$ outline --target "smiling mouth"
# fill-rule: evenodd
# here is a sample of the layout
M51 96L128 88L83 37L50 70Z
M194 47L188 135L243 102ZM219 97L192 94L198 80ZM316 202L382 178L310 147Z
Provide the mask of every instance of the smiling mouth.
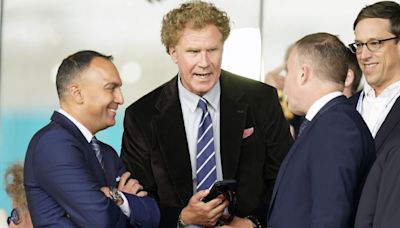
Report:
M365 68L368 69L375 67L377 64L378 63L372 63L370 64L364 64Z

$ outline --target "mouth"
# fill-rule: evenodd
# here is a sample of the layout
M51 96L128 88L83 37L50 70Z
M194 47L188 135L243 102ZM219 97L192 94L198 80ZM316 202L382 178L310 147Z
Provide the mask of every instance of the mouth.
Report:
M213 74L211 73L199 74L195 73L194 76L197 77L202 78L200 79L205 79L211 76Z
M364 64L365 69L369 69L373 68L379 64L375 63L370 63L368 64Z
M116 113L117 111L117 109L108 108L110 109L107 109L111 112Z

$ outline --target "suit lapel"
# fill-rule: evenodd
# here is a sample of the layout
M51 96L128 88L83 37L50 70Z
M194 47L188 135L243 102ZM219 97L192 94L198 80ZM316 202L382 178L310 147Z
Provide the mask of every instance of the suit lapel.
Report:
M90 145L86 140L82 133L80 131L75 125L75 124L63 115L58 112L54 112L51 118L54 121L59 124L64 128L68 130L75 138L80 145L83 152L83 156L85 157L86 162L90 168L93 172L93 174L96 179L102 186L106 185L106 181L104 172L99 163L95 154Z
M100 143L101 149L103 157L104 169L104 175L106 180L107 186L115 186L116 182L116 178L117 176L121 176L125 170L120 170L121 166L118 166L120 163L116 161L114 157L115 151L105 144L101 142Z
M236 176L236 171L239 163L241 148L243 132L246 126L246 118L248 105L241 101L244 95L239 88L229 81L229 73L222 71L220 79L221 87L220 114L220 149L223 174L225 179L234 179Z
M398 123L400 120L399 113L400 115L400 96L395 102L393 106L389 112L383 123L379 129L375 138L376 151L379 152L380 147L382 146L394 128Z
M156 104L156 108L160 113L154 119L153 128L160 146L162 146L161 151L161 155L166 164L167 170L173 185L182 203L188 202L193 193L192 174L191 170L192 170L188 148L182 112L177 89L177 77L174 77L171 81L167 83L162 92L159 99Z

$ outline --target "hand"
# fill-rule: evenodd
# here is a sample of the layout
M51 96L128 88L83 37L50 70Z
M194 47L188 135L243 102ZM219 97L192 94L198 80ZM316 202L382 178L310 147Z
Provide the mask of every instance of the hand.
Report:
M112 199L110 191L110 188L105 186L106 187L101 187L101 189L100 189L104 194L104 195L110 199ZM114 202L119 206L122 205L124 202L125 201L121 198L116 201L118 202Z
M142 197L147 196L147 192L145 191L140 191L143 190L143 186L135 179L130 179L130 172L126 172L120 177L120 181L118 186L118 190L122 191L120 192L125 192L131 194Z
M216 198L206 203L203 202L202 199L209 194L210 190L203 190L198 192L190 198L188 205L181 211L180 217L186 225L193 224L205 226L214 226L218 220L222 215L225 209L229 204L228 200L225 199L223 195L220 195Z
M237 228L253 228L254 226L253 222L251 220L244 218L242 218L235 216L232 221L228 224L220 227L223 228L232 228L236 227Z
M283 89L284 85L284 76L282 73L286 68L285 64L284 64L275 68L271 71L266 74L264 78L264 82L269 85L281 90Z
M101 187L101 189L100 189L106 197L111 199L111 196L109 187L103 186L105 187Z

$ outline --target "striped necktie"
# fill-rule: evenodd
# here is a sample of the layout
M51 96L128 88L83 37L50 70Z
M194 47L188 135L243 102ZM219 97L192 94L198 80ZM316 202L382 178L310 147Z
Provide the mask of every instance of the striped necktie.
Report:
M95 138L97 137L93 137L90 143L93 150L94 151L97 158L100 164L104 171L104 166L102 153L100 149L99 141Z
M213 132L212 122L210 114L207 109L207 102L204 98L200 98L198 103L198 107L202 109L202 115L201 120L199 125L197 141L197 151L196 162L197 168L196 170L197 186L196 190L199 191L204 189L208 189L217 181L215 152Z

